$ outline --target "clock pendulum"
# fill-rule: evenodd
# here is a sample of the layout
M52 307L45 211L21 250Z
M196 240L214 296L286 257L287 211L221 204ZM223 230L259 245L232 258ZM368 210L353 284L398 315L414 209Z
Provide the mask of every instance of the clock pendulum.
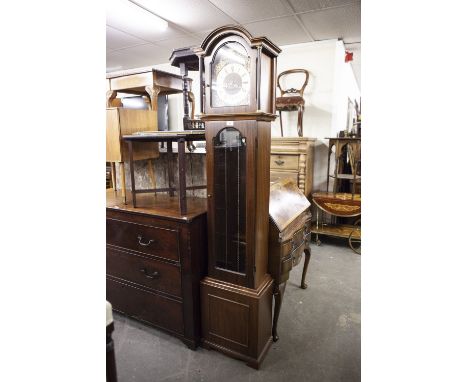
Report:
M269 168L271 136L271 123L275 118L275 97L276 57L282 51L266 37L256 38L240 26L225 26L211 32L195 52L200 58L201 119L205 122L208 212L208 276L201 281L202 346L221 351L231 356L246 361L249 366L259 368L272 342L272 297L273 281L267 270L268 255L269 197Z

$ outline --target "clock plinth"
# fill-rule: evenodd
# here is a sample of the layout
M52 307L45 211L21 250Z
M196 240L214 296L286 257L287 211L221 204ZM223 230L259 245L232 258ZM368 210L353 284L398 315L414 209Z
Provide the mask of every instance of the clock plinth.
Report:
M201 92L201 118L205 123L208 212L208 277L201 282L202 334L204 345L219 350L233 357L245 360L249 366L258 368L271 343L272 311L272 278L267 274L268 252L270 155L271 135L271 122L275 117L274 101L275 97L276 56L281 50L265 38L254 38L244 29L235 25L216 29L205 39L197 53L200 58Z
M245 361L248 366L258 369L273 341L271 333L272 305L273 279L267 273L257 289L246 288L230 283L223 282L206 276L201 282L202 326L203 337L202 342L203 347L220 351L229 356ZM265 325L268 321L271 325Z

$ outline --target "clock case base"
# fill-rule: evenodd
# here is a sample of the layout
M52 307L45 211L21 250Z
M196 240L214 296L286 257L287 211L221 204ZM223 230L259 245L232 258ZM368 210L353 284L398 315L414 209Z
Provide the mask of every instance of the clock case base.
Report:
M206 277L201 282L202 332L201 346L205 348L219 351L233 358L240 359L253 368L258 369L265 357L273 341L272 334L272 303L273 281L270 275L266 274L264 279L257 289L252 289Z

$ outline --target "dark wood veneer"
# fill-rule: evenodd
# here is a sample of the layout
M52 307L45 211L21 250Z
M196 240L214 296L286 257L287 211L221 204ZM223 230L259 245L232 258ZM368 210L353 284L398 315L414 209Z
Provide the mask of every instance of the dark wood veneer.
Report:
M282 51L265 37L256 38L240 26L225 26L217 29L210 33L196 52L200 59L201 105L201 120L205 122L208 211L208 276L201 281L201 288L203 345L243 360L250 366L258 368L272 342L271 326L273 281L267 272L268 260L268 223L271 129L271 122L275 117L274 95L275 91L276 56ZM229 76L222 73L230 69ZM219 227L224 223L224 231ZM240 192L244 193L240 199Z
M199 344L201 335L200 320L200 280L206 273L206 202L202 199L188 198L188 215L180 215L177 203L173 203L173 198L157 196L159 204L142 205L136 209L116 200L114 190L108 190L107 219L107 298L116 310L134 318L162 329L182 339L190 348L195 349ZM144 244L151 242L148 246L139 244L139 239Z

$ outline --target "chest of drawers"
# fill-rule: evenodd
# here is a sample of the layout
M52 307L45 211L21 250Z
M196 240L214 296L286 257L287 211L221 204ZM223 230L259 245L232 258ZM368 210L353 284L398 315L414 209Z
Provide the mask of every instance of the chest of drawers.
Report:
M141 321L162 329L180 338L192 349L198 346L200 339L200 320L199 281L206 273L206 199L188 198L188 214L183 216L179 214L177 200L163 195L141 195L141 205L146 207L135 208L122 204L113 190L108 190L106 217L106 273L107 299L115 310Z
M301 137L283 137L279 138L271 138L270 174L270 179L272 183L286 178L293 179L305 196L310 199L313 186L313 162L315 138Z

